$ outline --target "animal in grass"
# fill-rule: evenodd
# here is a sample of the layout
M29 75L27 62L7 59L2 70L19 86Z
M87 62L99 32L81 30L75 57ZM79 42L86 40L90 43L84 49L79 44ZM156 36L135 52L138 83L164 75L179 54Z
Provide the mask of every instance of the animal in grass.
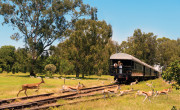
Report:
M147 87L148 86L151 88L153 88L153 82L150 83L152 84L146 83Z
M80 81L76 87L64 85L62 86L61 93L63 93L65 91L73 91L71 92L77 91L77 93L80 93L81 89L85 88L84 84L80 84Z
M157 97L161 94L167 95L167 99L168 97L168 91L156 91L156 92L154 97L158 96Z
M118 83L118 79L114 80L116 81L111 81L111 83L109 84Z
M109 97L110 94L114 94L118 93L119 88L120 90L120 85L117 85L116 88L108 88L103 90L102 93L104 96L105 99L105 95L109 95L108 96L109 98L110 96Z
M40 86L40 84L45 83L43 79L44 78L41 78L41 82L37 83L29 84L24 84L22 85L22 89L18 92L17 96L18 98L18 96L21 91L26 91L24 92L27 97L28 97L27 92L26 94L28 88L29 89L37 89L36 92L39 90Z
M130 85L134 85L138 83L138 82L137 78L134 83L133 81Z
M62 93L66 91L73 91L71 92L76 91L77 91L75 87L64 85L63 84L61 91L60 89L61 93Z
M129 89L131 90L125 90L119 92L121 93L117 96L121 96L127 94L132 91L133 91L133 88Z
M156 91L156 93L154 97L156 97L157 95L157 97L162 94L166 95L168 99L168 92L172 92L172 85L170 88L162 90L163 91Z
M152 90L148 92L138 90L135 96L135 98L138 94L139 95L145 96L145 100L144 98L143 102L148 98L151 103L150 98L151 97L154 95L154 90Z
M81 89L85 88L85 85L84 84L80 84L80 81L76 87L77 91L77 93L81 93Z

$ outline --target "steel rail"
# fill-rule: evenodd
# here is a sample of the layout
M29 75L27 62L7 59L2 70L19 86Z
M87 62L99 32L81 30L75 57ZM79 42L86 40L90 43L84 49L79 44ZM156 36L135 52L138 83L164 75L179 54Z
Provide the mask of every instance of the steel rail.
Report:
M22 109L32 107L36 107L41 106L45 104L48 104L57 102L58 99L67 99L65 98L73 99L74 96L79 95L78 93L73 93L69 94L61 96L50 97L50 98L40 100L32 102L25 103L13 104L6 105L2 106L0 106L0 110L3 109ZM88 88L82 89L81 93L82 92L84 92L79 94L86 94L91 92L98 91L102 90L108 87L108 88L112 88L116 86L113 85L104 85L106 86L101 86ZM40 96L44 96L42 95L36 95L36 97ZM50 95L50 94L52 95L53 93L48 94Z

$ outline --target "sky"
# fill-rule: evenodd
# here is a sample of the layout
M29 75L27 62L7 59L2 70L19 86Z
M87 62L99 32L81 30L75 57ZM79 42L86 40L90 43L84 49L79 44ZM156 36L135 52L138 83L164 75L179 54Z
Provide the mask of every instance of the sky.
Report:
M112 39L116 41L120 44L122 41L126 41L128 37L132 36L135 29L141 29L141 31L146 33L151 32L153 32L158 38L165 37L172 39L177 40L177 38L180 38L180 0L83 0L84 2L85 3L97 8L98 10L98 20L105 20L107 23L112 25L113 30L113 34ZM19 42L10 39L10 36L18 30L13 30L11 26L9 25L3 25L3 26L0 24L0 47L4 45L12 45L16 47L16 48L20 47L24 47L24 43L23 40L17 41ZM0 23L3 23L3 19L1 15L0 17ZM58 44L58 41L53 44L56 45Z

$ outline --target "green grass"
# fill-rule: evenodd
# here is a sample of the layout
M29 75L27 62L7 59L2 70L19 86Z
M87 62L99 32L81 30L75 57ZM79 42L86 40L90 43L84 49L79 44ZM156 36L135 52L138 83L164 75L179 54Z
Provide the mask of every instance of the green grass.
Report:
M14 74L6 73L2 73L4 74L0 74L0 99L4 99L11 98L17 97L16 96L18 92L21 88L23 84L26 84L37 83L41 81L41 79L37 78L30 78L28 72L27 74L23 73ZM102 85L102 82L104 82L104 84L109 84L112 80L113 82L113 77L105 76L97 77L99 76L91 76L86 77L83 79L72 80L71 78L75 77L75 75L68 75L70 76L66 76L70 79L66 79L65 84L67 85L76 86L78 83L79 82L83 83L86 87L88 87ZM59 91L64 83L64 79L44 79L45 83L46 84L41 84L40 89L38 94L47 93L55 92L59 92ZM27 90L27 94L30 95L37 95L37 91L36 93L35 90L30 89L32 90ZM19 95L19 97L25 96L24 92L21 92ZM99 79L101 80L96 80ZM62 77L64 77L63 75Z
M175 107L179 110L180 108L180 91L173 89L173 93L169 93L168 100L166 96L167 95L161 95L158 97L152 98L150 103L148 99L143 103L143 101L145 97L143 96L137 96L135 99L135 95L136 91L135 91L131 94L126 95L117 97L112 97L109 99L102 99L95 101L87 102L83 102L78 104L72 105L66 105L62 107L56 108L54 109L63 110L171 110L173 106L177 106ZM132 86L128 85L123 86L122 85L121 90L125 90L132 87L136 90L150 91L151 89L150 87L146 86L146 82L151 83L151 81L153 82L154 88L156 90L162 90L170 87L171 86L164 82L163 81L160 77L159 79L152 80L146 81L140 82L137 84Z
M135 95L136 91L131 94L126 95L117 97L113 97L109 99L102 99L95 101L84 102L72 105L66 105L58 108L54 108L54 110L107 110L171 110L174 105L179 110L180 108L180 91L173 89L173 93L169 93L168 100L165 95L160 95L160 96L153 99L152 98L150 103L148 99L143 103L144 96L137 96L135 99ZM31 78L30 79L29 74L19 73L14 75L12 74L2 73L4 74L0 74L0 99L12 98L16 97L17 93L21 89L21 84L34 83L40 82L40 79L36 78ZM68 75L69 80L66 80L66 85L70 85L74 86L78 84L78 82L79 82L83 83L86 87L97 86L102 85L102 80L105 84L109 84L112 80L113 82L113 77L107 75L106 77L105 75L100 77L96 76L89 76L83 79L79 80L72 80L71 78L76 77L73 75ZM135 91L136 90L150 91L151 89L150 87L146 86L146 83L150 83L153 82L154 89L157 90L161 90L166 89L170 87L170 85L166 83L160 78L158 79L139 82L138 84L132 86L128 85L125 85L121 86L121 90L124 90L129 89L133 87ZM46 84L42 84L40 90L39 89L39 94L43 93L58 92L61 88L64 83L64 79L44 79ZM29 95L36 95L37 93L33 90L28 90L27 93ZM59 100L57 104L63 104L67 102L63 100ZM25 96L25 95L22 91L19 95L19 97ZM97 97L103 97L103 95L97 95ZM84 98L84 100L88 99L90 98ZM89 97L92 98L94 97Z

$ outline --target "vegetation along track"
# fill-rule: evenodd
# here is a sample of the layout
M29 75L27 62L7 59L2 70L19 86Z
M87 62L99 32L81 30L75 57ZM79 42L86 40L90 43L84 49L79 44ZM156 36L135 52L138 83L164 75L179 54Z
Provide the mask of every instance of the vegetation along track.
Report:
M34 108L38 109L38 107L42 107L46 105L47 107L49 104L49 108L52 104L53 107L55 105L58 99L71 99L87 96L91 96L97 94L94 92L100 91L106 88L112 88L116 86L113 83L112 85L108 85L100 86L95 87L85 88L80 91L82 92L78 94L77 92L66 92L62 94L58 94L52 93L37 95L26 97L17 98L2 100L0 100L0 110L9 109L23 109L27 108L29 109Z

